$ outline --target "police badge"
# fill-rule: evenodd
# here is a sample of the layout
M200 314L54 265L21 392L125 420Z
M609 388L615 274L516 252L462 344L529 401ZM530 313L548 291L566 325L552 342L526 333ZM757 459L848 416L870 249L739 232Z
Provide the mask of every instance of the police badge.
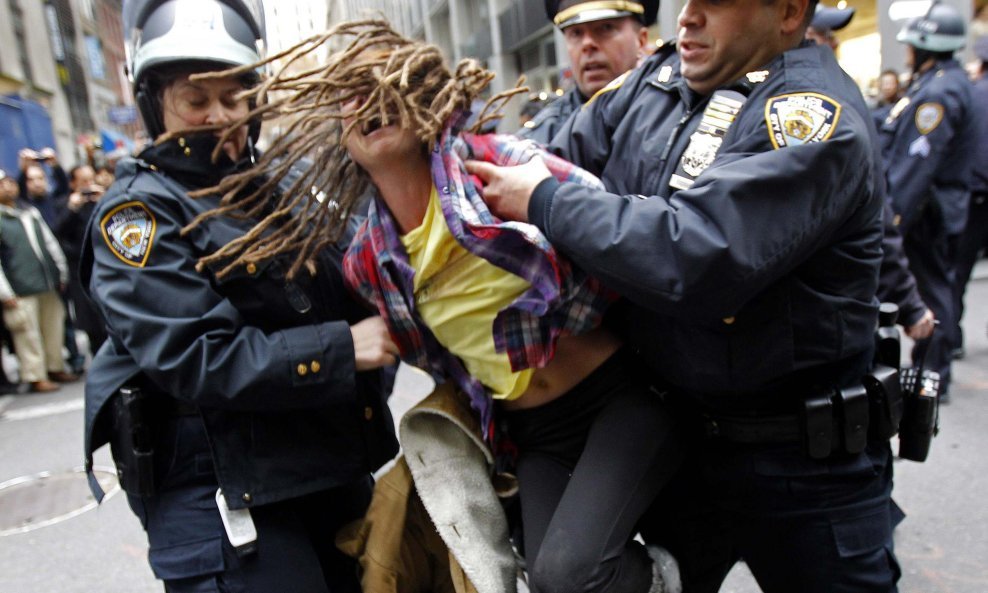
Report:
M766 103L765 116L770 138L775 149L792 146L824 141L832 135L840 116L841 105L827 96L816 93L796 93L773 97Z
M142 202L133 201L125 203L114 208L102 218L100 225L104 240L112 253L127 264L137 267L143 267L148 260L156 229L156 222L154 216Z
M712 164L728 130L747 99L743 94L730 90L719 90L714 93L705 109L697 129L690 137L690 142L680 159L678 165L668 184L675 189L687 189L691 187L698 176Z

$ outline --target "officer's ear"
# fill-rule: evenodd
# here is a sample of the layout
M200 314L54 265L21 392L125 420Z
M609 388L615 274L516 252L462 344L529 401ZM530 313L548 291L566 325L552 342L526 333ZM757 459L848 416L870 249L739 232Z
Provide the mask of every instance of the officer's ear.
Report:
M806 28L809 24L812 14L811 4L816 4L810 0L775 0L780 3L779 12L781 14L780 31L783 37L797 36L801 40L804 36Z
M643 51L649 41L648 37L649 33L648 29L649 28L637 22L638 26L637 36L638 48L639 52Z

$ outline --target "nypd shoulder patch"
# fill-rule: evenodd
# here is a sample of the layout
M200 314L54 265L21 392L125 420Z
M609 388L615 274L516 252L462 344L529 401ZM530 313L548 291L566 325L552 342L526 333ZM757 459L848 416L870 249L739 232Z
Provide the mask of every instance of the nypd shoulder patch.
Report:
M916 127L920 134L924 135L928 134L938 127L943 120L944 112L944 108L941 104L933 102L928 102L922 104L917 107L914 118Z
M816 93L793 93L770 98L766 103L765 116L770 139L775 149L825 141L831 136L839 120L842 107L838 102L824 95Z
M131 201L115 207L102 218L100 225L104 240L112 253L127 264L137 267L144 267L148 260L152 248L156 230L156 219L145 204L137 201Z

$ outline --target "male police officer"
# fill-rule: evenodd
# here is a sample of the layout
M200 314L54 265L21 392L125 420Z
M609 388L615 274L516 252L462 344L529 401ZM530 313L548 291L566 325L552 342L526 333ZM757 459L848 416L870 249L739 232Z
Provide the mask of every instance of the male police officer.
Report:
M971 86L962 67L952 55L965 44L965 21L956 9L946 4L934 3L925 15L909 22L896 37L907 46L907 62L913 71L913 80L906 94L891 110L881 129L884 160L896 222L904 238L904 246L921 295L942 326L930 339L919 342L913 353L914 364L924 360L927 367L940 373L942 402L949 393L952 333L956 330L956 313L953 301L954 255L957 239L964 229L970 194L973 151L977 133L972 123Z
M818 4L811 22L806 31L806 38L819 44L828 46L835 51L840 44L832 32L844 28L849 24L855 13L855 8L848 8L844 9L827 7Z
M642 56L648 40L647 26L655 22L658 6L658 0L638 0L634 1L616 0L546 0L546 14L563 33L576 86L543 109L519 131L518 135L547 144L570 117L578 111L581 105L612 80L634 67Z
M764 592L894 591L899 573L892 551L890 518L891 450L878 413L868 435L862 379L871 369L878 308L875 296L882 241L882 197L867 108L854 82L839 68L830 49L802 42L813 8L811 0L688 0L680 13L678 53L664 49L594 99L557 136L558 150L566 157L600 175L612 193L587 190L552 180L539 160L509 169L472 162L467 167L487 182L485 197L503 217L534 222L566 254L628 298L624 334L657 380L665 380L668 399L696 429L683 474L663 494L650 538L661 539L680 562L685 590L715 593L736 559L744 557ZM893 390L898 381L893 374L886 383Z

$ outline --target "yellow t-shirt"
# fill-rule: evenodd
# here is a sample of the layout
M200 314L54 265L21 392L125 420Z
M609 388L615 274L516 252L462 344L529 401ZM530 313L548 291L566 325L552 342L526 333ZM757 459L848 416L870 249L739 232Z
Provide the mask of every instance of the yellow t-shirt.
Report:
M528 388L533 369L512 372L507 354L495 352L492 332L493 322L497 313L515 300L531 286L520 277L498 267L464 249L451 234L442 213L437 191L433 186L428 207L421 225L401 237L415 272L413 288L416 307L423 320L444 347L463 361L467 371L487 387L496 399L516 399Z

